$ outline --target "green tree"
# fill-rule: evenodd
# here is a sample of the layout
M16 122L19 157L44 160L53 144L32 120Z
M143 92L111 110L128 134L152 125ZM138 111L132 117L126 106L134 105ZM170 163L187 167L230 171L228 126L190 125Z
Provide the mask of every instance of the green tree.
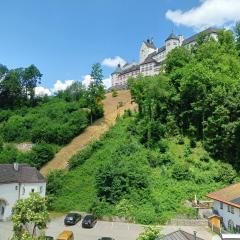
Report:
M25 92L25 95L30 97L30 100L34 100L33 99L35 95L35 89L37 86L37 85L41 83L42 74L41 73L36 66L32 64L28 67L24 69L23 74L23 84Z
M46 199L41 197L38 193L31 193L29 198L25 199L18 200L14 207L13 208L13 214L12 218L13 224L14 240L23 240L30 239L36 237L37 233L37 230L44 230L46 227L46 225L49 220L49 214L47 210Z
M95 63L97 64L93 64L91 72L91 80L90 84L88 88L87 96L87 100L90 110L90 121L92 125L93 120L102 115L103 115L103 109L102 102L101 102L105 97L105 92L102 80L103 78L102 70L101 67L100 63Z
M155 227L147 227L143 233L141 233L137 239L138 240L156 240L159 236L160 238L160 230Z

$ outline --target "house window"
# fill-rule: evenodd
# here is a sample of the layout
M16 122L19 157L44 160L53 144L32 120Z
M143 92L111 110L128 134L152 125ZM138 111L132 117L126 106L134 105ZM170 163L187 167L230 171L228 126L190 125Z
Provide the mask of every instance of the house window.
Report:
M220 209L223 209L223 204L224 203L220 202Z
M230 206L228 204L228 212L230 212Z
M43 191L43 186L40 186L40 193L44 192Z
M231 213L234 214L234 207L231 206Z
M26 194L25 193L25 187L23 187L22 191L22 195Z
M15 186L15 190L18 190L18 186Z
M34 189L31 189L31 192L34 193Z
M5 211L4 205L3 207L2 205L1 212L2 217L3 216Z

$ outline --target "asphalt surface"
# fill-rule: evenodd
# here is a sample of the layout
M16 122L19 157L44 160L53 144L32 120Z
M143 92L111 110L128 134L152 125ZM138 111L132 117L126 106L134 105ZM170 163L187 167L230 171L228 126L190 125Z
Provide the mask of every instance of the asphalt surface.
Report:
M73 231L75 240L97 240L102 237L112 237L118 240L135 240L138 236L144 229L141 225L115 222L110 222L98 221L94 227L90 229L84 229L81 225L81 221L76 224L77 225L71 226L64 226L64 217L60 217L53 220L48 224L48 228L46 231L46 235L54 237L54 240L63 230L69 230ZM0 240L10 240L12 233L12 224L9 222L0 222Z
M69 230L73 231L75 240L97 240L102 237L112 237L116 240L136 240L139 234L144 231L143 225L114 222L98 221L96 225L91 229L84 229L81 225L81 221L74 226L64 226L64 217L60 217L55 219L54 219L48 224L48 228L46 231L46 235L53 236L55 240L59 234L64 230ZM189 233L193 233L193 231L197 231L197 236L205 240L213 240L211 239L217 240L213 236L208 227L200 226L177 226L169 225L160 227L162 234L167 234L181 229ZM10 240L12 235L12 222L0 222L0 240Z

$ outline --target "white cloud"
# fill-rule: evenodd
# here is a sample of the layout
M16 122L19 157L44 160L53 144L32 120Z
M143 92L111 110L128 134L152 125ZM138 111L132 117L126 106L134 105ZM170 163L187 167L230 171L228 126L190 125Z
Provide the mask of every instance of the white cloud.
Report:
M92 80L90 75L86 75L84 76L83 77L82 84L86 87L88 87Z
M105 79L103 79L103 83L106 89L110 88L112 84L111 83L111 77Z
M61 80L57 80L56 83L55 83L53 88L52 91L53 92L55 93L59 91L63 91L64 90L75 82L75 80L66 80L62 82Z
M113 58L106 58L102 61L102 65L105 66L112 68L118 67L116 66L119 64L122 66L127 62L122 58L118 56L117 56Z
M51 95L51 93L50 89L42 87L43 86L40 86L35 88L35 92L36 96L37 96L41 97L46 95L49 96Z
M88 87L92 80L90 75L86 75L84 76L83 77L82 84L86 87ZM103 84L105 87L105 88L109 89L107 88L111 87L111 77L107 78L102 80Z
M232 26L233 23L240 20L240 0L200 0L200 5L189 10L184 12L180 10L168 10L165 17L173 22L177 25L182 25L193 28L196 30L201 30L208 27L213 26L219 27Z

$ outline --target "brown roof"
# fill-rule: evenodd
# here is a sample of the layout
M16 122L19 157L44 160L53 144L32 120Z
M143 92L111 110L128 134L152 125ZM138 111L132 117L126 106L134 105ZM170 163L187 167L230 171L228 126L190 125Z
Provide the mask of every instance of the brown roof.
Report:
M207 195L207 197L208 197L215 200L225 203L229 205L236 206L234 207L240 208L240 183L236 183L220 190L213 192Z
M199 240L204 240L201 238L197 237L195 238L194 234L191 234L186 232L182 230L178 230L176 231L159 238L156 239L159 240L196 240L194 239Z
M0 164L0 184L9 183L39 183L46 182L45 178L44 178L36 168L28 166L29 165L23 164L18 164L18 170L15 170L14 165L15 164Z

